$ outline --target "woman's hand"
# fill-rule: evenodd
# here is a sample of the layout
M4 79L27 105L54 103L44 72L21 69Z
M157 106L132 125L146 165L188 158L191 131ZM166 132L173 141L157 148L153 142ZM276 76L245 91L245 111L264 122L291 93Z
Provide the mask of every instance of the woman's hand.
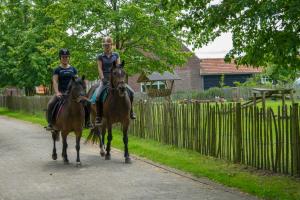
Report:
M57 92L56 95L57 97L61 97L62 95L62 93L61 92Z

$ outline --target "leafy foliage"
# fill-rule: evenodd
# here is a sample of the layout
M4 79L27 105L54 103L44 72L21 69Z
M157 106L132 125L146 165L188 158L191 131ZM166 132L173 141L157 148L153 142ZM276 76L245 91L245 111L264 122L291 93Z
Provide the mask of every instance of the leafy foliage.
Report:
M221 1L203 0L162 0L162 5L165 10L174 11L181 10L182 14L179 18L178 27L189 31L188 41L192 43L197 47L200 47L215 39L223 32L232 32L233 36L233 48L227 53L226 60L234 59L239 64L243 64L255 66L265 66L271 65L282 69L286 68L293 71L300 66L300 59L299 55L300 45L300 0L267 0L263 1L243 0L225 0Z
M48 27L52 20L44 12L44 10L52 1L35 0L37 1L17 1L9 0L7 1L2 1L1 8L3 9L2 16L0 23L1 30L0 34L1 46L0 68L3 73L1 73L0 86L12 85L26 88L26 91L32 91L35 86L42 84L49 84L50 82L52 70L49 64L54 61L50 53L49 55L48 49L53 45L48 43L49 38L48 33Z
M71 64L79 69L79 73L86 74L89 79L96 79L98 75L95 59L97 54L101 53L103 36L112 36L115 41L115 50L121 55L121 59L126 60L127 72L131 74L142 72L146 72L171 70L177 66L183 65L190 54L184 50L181 39L183 32L174 30L178 13L169 13L159 8L160 0L141 1L105 0L96 1L92 0L79 1L75 0L26 0L22 1L4 0L0 4L0 47L0 67L1 71L0 80L0 86L11 85L30 88L40 84L50 84L52 69L58 65L57 52L62 47L69 48L71 52Z
M103 0L97 1L90 0L84 1L75 1L63 0L55 6L53 13L65 11L65 13L58 15L56 19L58 22L65 21L66 28L72 32L68 44L77 56L84 56L79 61L74 55L75 63L84 62L83 66L78 66L82 70L94 68L94 74L97 75L95 64L95 58L97 53L101 53L102 49L101 43L103 36L111 35L115 41L115 49L119 52L122 59L126 60L127 71L131 74L144 71L146 72L171 70L176 66L184 64L189 53L182 51L183 47L180 38L180 31L174 32L173 29L175 23L176 15L168 13L158 8L160 1L156 0L146 1L123 1L119 0L107 1Z

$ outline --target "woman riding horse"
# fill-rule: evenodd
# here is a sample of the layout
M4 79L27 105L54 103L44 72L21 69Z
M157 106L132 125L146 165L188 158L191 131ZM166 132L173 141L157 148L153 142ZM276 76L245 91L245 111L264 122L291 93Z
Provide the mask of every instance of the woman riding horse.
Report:
M128 147L128 129L130 122L131 103L126 87L127 87L125 82L126 78L126 73L124 69L124 61L119 65L113 64L110 74L111 74L106 99L103 104L103 116L101 129L99 126L95 126L91 131L87 138L87 142L88 141L96 142L99 138L100 144L100 155L105 157L106 160L110 160L111 156L110 152L111 148L112 134L112 125L115 123L120 123L122 128L123 135L124 151L125 163L131 163ZM91 94L95 93L96 86L93 86L88 93L88 98L90 98ZM106 130L108 132L106 150L105 154L104 147ZM96 113L96 109L94 105L92 107L92 118L94 121L94 116Z
M113 64L119 65L120 63L120 58L118 53L114 52L112 52L112 47L113 41L111 37L105 37L102 44L104 49L103 53L97 56L97 61L98 67L99 77L102 82L95 92L96 98L96 108L97 114L95 124L97 126L101 126L102 124L103 111L104 95L107 94L107 91L109 87L109 83L111 70ZM126 83L126 89L130 99L131 105L132 105L133 100L134 96L134 92ZM136 118L135 114L131 108L130 115L131 120Z
M55 118L53 115L54 110L55 106L61 98L67 91L70 80L77 75L77 69L69 64L70 55L70 51L67 49L60 49L59 54L60 64L61 65L54 69L52 80L55 93L55 94L50 100L47 107L47 117L48 125L45 130L52 131L53 129L53 125ZM86 116L85 114L86 127L89 120L88 105L87 107L86 105L85 110Z

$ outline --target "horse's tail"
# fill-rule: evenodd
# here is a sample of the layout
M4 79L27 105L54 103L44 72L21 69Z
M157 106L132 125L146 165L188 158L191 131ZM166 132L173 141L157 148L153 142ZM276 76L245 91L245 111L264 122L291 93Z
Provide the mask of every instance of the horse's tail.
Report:
M54 141L59 141L60 139L60 134L59 133L61 132L57 131L52 131L52 137Z
M91 129L89 134L86 139L85 143L91 142L92 144L96 144L100 143L100 136L101 138L100 129L95 127Z

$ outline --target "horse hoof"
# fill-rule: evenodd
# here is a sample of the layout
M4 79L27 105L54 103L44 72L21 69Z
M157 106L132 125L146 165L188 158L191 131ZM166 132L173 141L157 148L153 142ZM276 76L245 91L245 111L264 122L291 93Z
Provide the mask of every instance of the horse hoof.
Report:
M104 157L105 156L105 152L100 152L101 157Z
M52 158L53 160L57 160L57 154L52 154Z
M131 164L132 162L130 157L126 157L125 160L126 165L127 164Z
M105 155L105 160L111 160L111 156L109 155Z
M81 162L79 161L80 162L76 162L76 166L78 167L81 166Z

